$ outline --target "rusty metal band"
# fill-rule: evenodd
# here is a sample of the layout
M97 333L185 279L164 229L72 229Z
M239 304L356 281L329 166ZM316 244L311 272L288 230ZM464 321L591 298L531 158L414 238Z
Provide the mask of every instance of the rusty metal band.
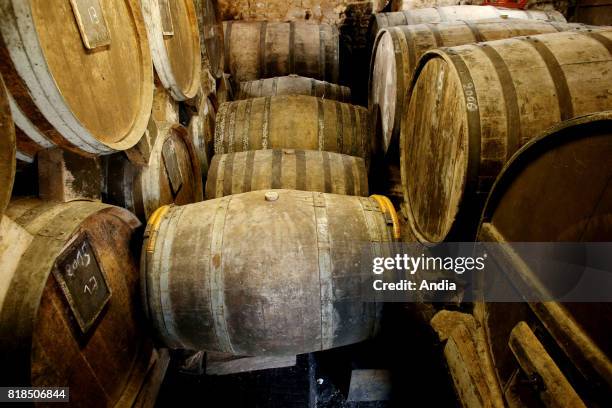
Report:
M209 280L211 307L211 314L219 348L222 352L234 353L227 326L225 303L225 287L223 265L224 265L223 244L223 238L228 209L233 196L227 196L215 201L217 207L214 215L211 235L210 254L210 261L209 265L210 271Z
M527 19L534 19L534 17L531 13L531 12L527 10L523 10L523 11L527 17ZM496 9L499 14L500 12L501 11ZM548 15L547 13L547 17L551 17Z
M544 62L546 66L556 90L557 97L560 113L560 117L562 121L568 120L574 116L572 100L566 77L561 66L556 58L549 48L537 38L529 37L525 37L520 39L532 45Z
M310 79L310 96L317 96L316 91L316 80L314 79Z
M332 192L332 186L331 167L329 153L328 151L321 152L322 158L324 177L324 191L329 193Z
M361 160L355 160L355 166L356 170L355 171L358 177L359 185L359 192L357 195L361 196L369 193L369 189L367 177L367 171L365 168L365 163L362 168Z
M229 104L228 113L229 120L228 137L228 141L227 152L230 153L234 152L234 148L236 128L236 118L238 109L241 104L240 102L233 102Z
M418 59L416 54L415 41L414 36L410 28L411 27L402 27L401 29L404 36L407 48L409 62L409 66L412 70L417 65ZM398 74L402 71L398 71ZM403 98L400 99L403 101ZM401 75L397 76L401 77ZM435 33L434 36L435 38Z
M333 266L331 252L331 244L329 227L327 205L324 193L313 193L313 204L316 222L319 272L320 290L321 324L321 349L329 349L333 347L334 343L334 311Z
M344 116L343 105L339 102L335 101L336 115L336 136L338 149L337 151L344 154Z
M345 186L346 186L345 194L351 196L355 196L355 181L353 173L353 164L355 159L346 155L341 156L344 169Z
M243 128L242 145L243 151L251 150L249 148L250 130L251 116L253 100L254 99L250 98L246 102L246 106L244 118Z
M468 27L472 34L475 40L475 42L483 42L487 41L487 40L482 33L475 23L469 20L462 20L463 23Z
M262 149L268 149L269 135L270 129L270 125L271 97L266 97L264 103L264 114L262 128L262 142L261 140Z
M227 155L224 165L223 178L223 196L231 195L233 190L233 166L236 153L231 153Z
M333 71L330 77L330 82L335 83L339 82L339 78L340 72L339 74L340 60L340 45L339 36L340 36L338 28L336 26L332 26L332 36L333 56L333 60L331 64L327 63L326 66Z
M242 192L248 192L252 190L252 183L254 170L255 160L255 156L258 152L251 150L246 153L245 169L243 179L243 187Z
M557 30L557 32L562 32L566 31L564 25L561 25L564 23L560 23L555 21L550 21L547 23Z
M411 24L411 20L410 17L406 11L402 11L402 13L401 13L404 20L404 23L401 25L409 25ZM385 26L389 26L389 22L387 20L387 25Z
M296 164L296 190L306 190L307 183L306 182L308 174L306 168L306 151L302 150L295 150Z
M502 90L506 114L506 160L509 160L512 156L519 148L521 144L521 119L516 88L508 66L496 49L487 44L483 44L480 48L492 63L497 74Z
M470 72L462 57L448 48L446 53L454 66L457 72L463 89L466 107L468 127L468 161L467 178L465 188L465 195L467 198L462 206L468 211L477 211L476 207L471 205L470 199L474 197L478 190L478 183L480 170L481 150L481 142L482 138L481 131L480 108L474 82ZM475 104L471 105L466 93L469 89L473 90L475 100Z
M356 116L357 107L353 105L346 105L349 110L350 122L350 126L352 135L351 146L351 156L359 156L359 149L358 130L356 124L357 119Z
M214 197L223 197L223 186L224 188L223 178L224 176L225 162L230 154L222 154L220 155L216 155L213 157L218 157L219 159L215 168L215 176L217 170L221 178L214 178L215 184L214 189L215 187Z
M319 29L319 77L322 79L326 79L326 52L324 26L320 24Z
M170 275L172 271L173 247L174 239L162 239L160 251L157 256L159 272L157 282L159 285L159 297L161 317L162 330L164 334L163 337L170 343L171 347L184 347L180 338L176 330L175 318L173 308L173 303L171 298ZM184 209L178 208L167 215L165 230L165 235L169 237L176 237L177 233L176 229Z
M272 170L271 189L278 189L282 188L282 171L283 151L280 149L276 149L272 151Z
M215 137L214 146L215 154L222 154L226 152L223 145L225 141L225 118L227 114L228 103L221 104L217 113L216 119L215 130Z
M325 81L324 86L324 93L322 96L323 98L334 99L338 99L335 90L336 86L334 86L330 83Z
M600 33L594 32L589 32L585 33L582 33L589 37L597 41L605 47L610 55L612 55L612 40L611 40L605 36Z
M318 150L322 151L325 150L325 108L322 99L318 98L317 97L318 116L317 114L318 120Z
M264 79L267 75L266 52L266 47L267 27L268 23L266 21L262 21L260 27L260 32L259 55L259 77Z
M435 47L440 47L444 46L444 42L437 24L433 23L429 24L427 24L428 29L431 31L434 41L435 45ZM413 56L411 56L411 60L414 67L416 64L416 62ZM411 39L411 43L415 43L413 39Z
M261 79L257 81L259 85L259 90L258 95L262 97L265 95L264 92L265 80Z
M289 45L289 73L294 75L295 71L295 45L296 47L295 40L295 29L296 29L294 20L290 22Z
M272 81L272 95L278 95L278 87L279 77L275 77Z
M230 60L231 50L230 48L231 44L231 40L233 21L226 21L226 30L224 36L224 55L225 71L228 72L230 71L230 65L231 67Z

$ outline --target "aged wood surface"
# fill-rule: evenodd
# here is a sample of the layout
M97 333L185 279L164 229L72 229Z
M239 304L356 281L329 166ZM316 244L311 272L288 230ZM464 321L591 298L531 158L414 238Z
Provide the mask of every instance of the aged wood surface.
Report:
M335 100L347 103L351 103L351 93L350 88L343 86L296 75L289 75L289 76L270 78L252 81L241 82L235 100L240 100L258 97L262 97L282 95L305 95L319 97L324 99Z
M609 91L612 85L612 31L594 32L569 32L522 37L430 51L422 58L407 96L411 99L402 116L401 149L402 180L411 228L421 242L437 243L446 239L473 239L481 209L495 179L504 165L521 146L551 126L573 117L612 108L612 97Z
M497 18L512 18L551 21L566 22L565 17L560 13L556 11L523 10L498 8L491 6L464 5L462 6L449 6L415 9L403 11L386 13L379 13L372 16L370 23L369 32L371 42L373 43L379 30L390 27L417 24L447 22L466 20L475 20Z
M160 124L151 129L150 134L152 148L149 163L145 166L136 166L120 155L111 156L106 161L106 185L108 202L129 209L142 220L148 219L154 211L162 205L171 204L181 205L201 201L203 196L203 186L199 159L189 135L186 129L179 125Z
M16 164L16 141L15 130L7 93L0 75L0 218L10 200L15 174Z
M44 200L51 201L65 202L82 199L100 200L102 187L102 171L99 158L95 157L84 157L60 148L51 148L39 152L37 156L38 180L39 197Z
M12 98L11 103L16 124L23 132L18 139L17 147L21 155L32 159L39 149L60 146L82 154L104 154L129 148L138 142L146 127L151 108L152 84L151 57L139 2L132 0L99 3L102 16L94 12L91 24L109 32L109 39L94 49L88 50L84 44L75 15L69 1L57 3L44 0L5 1L0 9L0 17L4 23L0 26L0 69Z
M447 6L470 5L481 5L483 2L483 0L391 0L391 11L393 12L416 9L436 7Z
M524 147L506 167L499 177L489 197L479 235L479 241L493 242L608 242L612 232L609 214L612 208L612 190L609 182L612 172L609 158L612 153L612 114L608 112L585 116L559 125ZM485 328L487 339L502 386L508 385L517 366L516 359L506 344L515 325L522 321L548 334L568 359L554 359L564 373L571 372L574 379L583 378L594 389L586 396L577 390L588 406L602 402L612 386L612 350L610 341L612 322L612 311L609 303L568 303L545 302L528 304L484 303L476 317ZM508 276L506 261L496 258L494 266L500 268L516 285L517 277ZM546 290L551 290L554 279L537 282L546 285ZM500 290L511 284L498 281Z
M272 148L287 148L336 152L359 157L369 160L370 148L369 119L367 110L361 107L309 96L293 95L249 99L221 105L217 114L215 137L215 154Z
M253 151L232 153L214 156L212 162L206 185L205 197L209 199L222 197L228 195L266 189L292 189L358 196L368 196L367 172L364 160L359 158L336 153L307 150L283 149L269 149Z
M213 156L214 146L215 123L216 113L213 104L209 98L203 98L200 103L197 113L191 117L188 127L188 131L200 164L200 168L203 180L205 179L208 173L210 162Z
M70 386L70 403L75 406L114 406L120 403L131 404L143 382L152 349L144 328L139 299L137 260L130 251L139 221L127 211L99 203L82 201L60 204L31 199L21 199L11 203L5 214L15 222L3 220L0 249L10 253L9 262L1 262L0 309L0 347L4 369L1 375L3 384L42 387L47 386ZM75 259L76 267L62 276L66 279L77 279L86 290L83 295L73 291L73 302L95 297L105 281L112 296L85 333L75 321L75 312L58 282L59 260L66 257ZM87 273L91 265L96 265L102 275L105 279L92 281ZM70 243L83 235L88 248L71 249Z
M572 17L572 21L588 24L599 25L605 26L606 25L612 25L612 1L608 0L577 0L576 8Z
M240 373L278 368L291 367L296 365L296 356L271 356L249 357L245 357L217 360L211 357L211 353L206 353L206 375L228 375Z
M397 150L405 94L420 58L426 52L434 48L455 46L476 42L491 41L520 36L567 31L585 31L594 28L577 24L572 24L539 20L517 19L487 19L483 20L422 24L391 27L380 31L374 45L370 74L369 110L376 115L379 123L375 142L381 146L385 154L391 146Z
M393 241L392 230L378 203L375 199L289 190L265 190L229 196L186 206L161 208L150 220L143 249L142 262L145 308L157 336L169 347L193 350L204 350L251 356L272 355L292 355L337 347L365 340L376 331L380 304L363 301L363 288L357 283L361 276L364 248L381 248L377 246L364 247L361 243Z
M198 91L201 71L201 56L200 39L197 16L193 0L179 0L164 2L156 0L142 0L141 2L144 19L146 25L151 53L156 71L164 87L170 91L174 99L181 101L195 97ZM163 9L166 3L169 9Z
M278 23L272 22L260 22L226 21L224 25L225 51L225 71L231 73L235 81L239 82L292 74L296 74L337 84L339 75L339 38L338 29L334 26L324 24L318 25L305 22Z
M219 78L223 75L224 63L224 43L222 19L218 7L218 2L215 0L193 0L195 5L200 36L200 41L202 53L206 58L212 74L215 78Z

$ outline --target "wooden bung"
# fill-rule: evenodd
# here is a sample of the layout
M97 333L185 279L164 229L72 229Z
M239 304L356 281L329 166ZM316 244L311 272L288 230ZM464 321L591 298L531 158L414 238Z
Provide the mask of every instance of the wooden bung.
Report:
M158 207L168 204L185 204L201 201L203 197L203 187L199 159L188 133L181 125L158 124L150 127L146 137L150 138L152 147L149 162L144 166L135 165L121 155L114 155L106 158L106 200L110 203L129 209L142 220L147 220Z
M289 76L270 78L252 81L241 82L235 100L240 100L258 97L274 96L281 95L305 95L318 97L347 103L351 103L351 90L347 87L296 75L289 75Z
M612 186L610 182L612 175L612 111L583 116L557 125L521 148L500 174L488 198L477 240L494 245L483 244L489 253L487 269L475 290L482 291L483 285L490 286L492 277L496 276L494 284L498 293L518 293L516 287L530 287L540 291L540 287L552 294L567 293L572 289L563 283L567 274L560 273L564 256L573 256L569 248L556 252L555 257L560 266L545 275L534 262L537 256L523 258L513 248L515 243L533 242L588 243L608 242L612 233ZM612 384L612 303L588 301L586 292L584 302L561 303L552 301L525 303L479 303L474 315L484 329L501 387L507 389L519 364L524 367L524 361L508 347L508 339L516 343L515 327L523 320L538 333L547 333L541 339L551 339L545 345L548 351L551 344L561 351L551 355L564 373L575 372L569 379L573 386L584 380L591 392L582 395L587 406L606 405ZM542 295L543 300L555 300L549 295ZM563 387L557 390L548 387L550 392L563 391Z
M466 5L459 6L450 6L416 9L394 12L374 14L370 20L369 31L369 38L372 44L380 30L389 27L418 24L448 22L467 20L471 21L476 20L496 18L505 18L539 20L549 21L566 22L565 17L557 11L551 10L544 11L540 10L525 10L501 8L490 6Z
M183 101L195 97L199 89L202 62L198 21L193 0L141 0L142 10L147 30L151 53L156 72L164 87L169 90L173 98L178 101Z
M163 207L152 217L147 228L142 258L143 292L146 313L157 337L170 348L213 351L239 355L293 355L338 347L363 341L376 332L381 303L364 302L362 286L356 283L363 272L364 250L386 247L378 245L362 245L369 242L392 242L395 232L386 219L395 210L373 198L359 197L290 190L265 190L234 195L184 206Z
M473 240L478 220L487 194L503 166L521 146L553 125L580 115L611 109L612 31L595 32L568 32L516 38L428 51L421 59L407 96L411 101L403 107L400 154L402 180L410 228L422 243L438 243L445 240Z
M362 107L314 97L297 95L287 95L244 100L221 105L217 114L215 137L215 154L272 148L283 148L327 151L341 153L359 157L369 160L370 142L368 112Z
M213 157L206 185L205 197L209 199L222 197L228 195L258 190L271 189L291 189L360 196L368 196L368 186L366 166L363 159L336 153L307 150L281 149L268 149L217 155Z
M370 81L369 108L378 123L376 142L381 148L383 153L387 152L391 145L397 150L405 94L420 57L431 49L509 38L524 35L532 35L565 31L589 30L593 27L576 24L520 19L489 19L483 20L410 25L391 27L380 31L375 42L370 71Z
M12 202L0 223L0 352L3 366L0 381L4 386L70 387L70 403L75 406L132 406L144 381L152 351L152 345L147 335L138 295L139 271L137 261L131 251L140 223L129 211L96 202L78 201L63 204L30 199L20 199Z
M100 155L128 149L138 142L145 130L151 109L153 83L151 57L139 2L135 0L104 2L97 0L76 0L57 3L41 0L5 0L0 8L0 70L10 94L10 103L16 125L22 130L16 135L19 158L31 162L39 150L56 146L69 149L79 154Z
M339 73L339 36L338 29L334 26L326 24L316 24L295 21L286 23L268 22L224 21L224 28L226 73L230 71L235 81L240 82L285 75L295 74L326 81L333 83L338 83Z
M0 218L11 198L12 191L16 168L16 141L15 130L10 108L8 96L1 75L0 78Z

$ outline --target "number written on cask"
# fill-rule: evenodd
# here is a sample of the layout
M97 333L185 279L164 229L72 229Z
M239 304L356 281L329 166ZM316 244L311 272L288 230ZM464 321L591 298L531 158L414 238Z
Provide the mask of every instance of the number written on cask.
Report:
M71 6L77 22L83 43L87 49L92 50L99 47L107 46L111 43L108 27L105 20L99 0L70 0Z
M53 272L83 333L87 332L111 297L111 290L86 233L82 233L73 241L66 248L57 260Z
M466 106L469 111L476 111L479 109L476 96L474 84L470 82L470 83L465 84L463 85L465 97L466 99Z

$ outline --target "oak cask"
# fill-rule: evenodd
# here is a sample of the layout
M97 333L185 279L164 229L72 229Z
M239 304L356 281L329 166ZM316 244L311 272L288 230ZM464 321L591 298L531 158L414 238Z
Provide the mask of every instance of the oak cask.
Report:
M224 44L222 20L218 8L217 1L213 0L194 0L198 21L200 40L202 55L206 57L211 73L215 78L219 78L223 75L224 65Z
M1 75L0 78L0 218L10 200L15 176L16 166L15 130L10 108L8 96Z
M296 75L290 75L288 76L262 79L258 80L241 82L235 100L242 100L257 97L261 97L283 95L308 95L347 103L351 103L351 92L350 88L343 86Z

